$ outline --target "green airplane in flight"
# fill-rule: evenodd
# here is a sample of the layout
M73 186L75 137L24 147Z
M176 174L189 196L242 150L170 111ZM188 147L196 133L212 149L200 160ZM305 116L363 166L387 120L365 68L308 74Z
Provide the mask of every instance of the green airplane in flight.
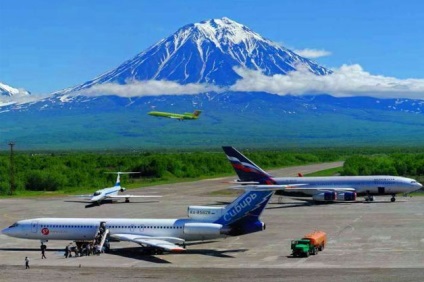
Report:
M171 118L175 119L184 120L193 120L198 119L199 116L201 112L200 110L196 110L192 113L188 113L180 114L164 112L154 111L149 112L148 114L152 116L161 117Z

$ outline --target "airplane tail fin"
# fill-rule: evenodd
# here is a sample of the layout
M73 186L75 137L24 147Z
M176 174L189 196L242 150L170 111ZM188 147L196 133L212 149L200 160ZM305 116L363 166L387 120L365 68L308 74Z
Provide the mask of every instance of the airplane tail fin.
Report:
M125 174L136 174L141 172L123 172L119 171L117 172L106 172L104 173L113 174L117 174L117 179L115 184L114 187L119 187L121 186L120 175Z
M236 172L241 182L256 182L259 184L276 184L272 177L258 166L242 154L234 148L230 146L223 146L222 148L226 154L228 159Z
M264 230L266 225L258 219L260 216L270 199L276 189L272 188L266 188L265 184L259 189L250 188L246 185L246 191L225 208L224 213L215 223L224 225L228 229L226 234L234 236L246 234Z
M117 178L116 182L114 186L116 187L120 187L120 177L121 173L119 172L117 172Z

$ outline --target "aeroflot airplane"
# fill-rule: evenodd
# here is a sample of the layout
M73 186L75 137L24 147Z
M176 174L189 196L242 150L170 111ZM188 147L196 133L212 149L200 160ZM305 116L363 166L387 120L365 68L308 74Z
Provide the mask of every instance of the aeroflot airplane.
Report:
M357 176L323 177L288 177L276 178L272 177L234 148L224 145L223 149L236 172L239 178L237 183L262 186L267 185L283 185L292 184L292 187L287 187L279 190L275 194L284 195L292 195L301 193L312 197L314 201L355 201L358 195L366 195L366 201L374 201L373 195L383 195L387 194L392 195L391 202L395 202L397 193L408 193L422 188L422 185L413 179L395 176Z
M176 252L185 250L185 242L206 240L230 236L238 236L264 230L266 225L258 219L274 192L272 188L264 188L247 188L245 192L226 207L194 206L188 206L188 218L178 219L136 219L124 218L120 219L112 218L38 218L21 220L2 230L3 234L13 237L28 239L36 239L44 242L50 240L73 240L78 241L93 240L99 228L101 222L105 222L110 241L130 241L145 247L153 248L161 252L166 251Z
M94 204L99 204L103 201L108 200L117 201L120 199L125 199L125 202L129 202L129 198L135 198L160 197L162 196L150 195L129 195L131 194L120 195L117 193L121 192L125 192L126 188L120 186L120 175L124 174L128 174L139 173L137 172L112 172L117 174L117 179L115 185L112 187L98 190L91 195L85 195L81 197L90 197L88 201Z

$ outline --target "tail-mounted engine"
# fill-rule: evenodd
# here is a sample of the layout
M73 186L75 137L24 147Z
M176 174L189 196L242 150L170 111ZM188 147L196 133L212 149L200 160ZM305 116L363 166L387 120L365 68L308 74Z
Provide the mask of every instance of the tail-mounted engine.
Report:
M126 189L126 188L121 187L120 192L124 192Z
M196 235L217 235L224 234L221 232L223 227L221 224L211 223L202 223L198 222L200 223L188 223L184 224L184 232L185 234Z
M265 230L267 225L263 222L259 220L256 221L249 221L232 224L231 226L223 228L221 234L224 234L232 236L236 236L248 234Z

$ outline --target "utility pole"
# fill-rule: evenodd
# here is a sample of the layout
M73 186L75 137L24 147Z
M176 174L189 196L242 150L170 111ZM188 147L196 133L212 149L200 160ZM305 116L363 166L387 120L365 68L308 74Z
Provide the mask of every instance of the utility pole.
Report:
M10 191L10 195L13 195L15 191L15 183L14 166L14 160L13 147L15 144L14 142L10 142L8 145L10 146Z

